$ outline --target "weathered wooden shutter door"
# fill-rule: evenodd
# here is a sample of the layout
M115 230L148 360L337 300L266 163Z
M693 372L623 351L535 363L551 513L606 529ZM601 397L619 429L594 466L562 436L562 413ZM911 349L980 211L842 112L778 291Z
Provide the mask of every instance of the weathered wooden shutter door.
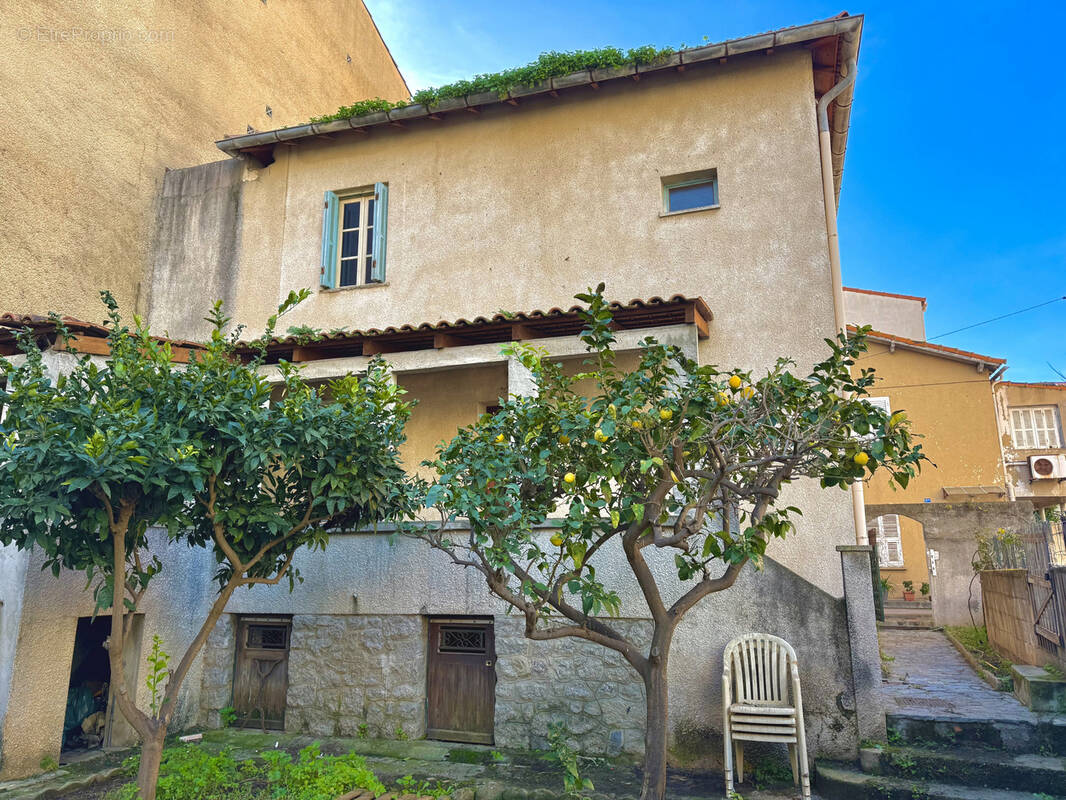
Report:
M373 255L371 270L371 282L380 283L385 282L386 268L386 250L388 206L388 188L386 184L378 182L375 186L375 196L373 228L374 232Z
M322 236L322 251L320 284L325 288L335 289L337 265L336 251L338 239L338 233L339 215L338 211L339 203L338 197L334 192L326 191L324 197Z
M243 727L258 727L262 730L270 729L283 730L286 707L289 642L292 624L287 619L253 618L241 620L239 624L233 690L233 706L237 716L237 724Z
M496 675L495 664L494 628L492 623L454 619L450 620L431 620L429 626L429 650L427 684L427 738L440 740L488 744L493 744Z

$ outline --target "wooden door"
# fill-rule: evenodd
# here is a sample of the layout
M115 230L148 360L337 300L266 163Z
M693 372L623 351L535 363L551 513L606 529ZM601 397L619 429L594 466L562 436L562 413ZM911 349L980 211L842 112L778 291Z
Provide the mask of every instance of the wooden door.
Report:
M495 665L494 629L491 621L454 619L430 620L427 692L427 738L461 742L493 744L496 672Z
M233 696L233 706L237 716L236 724L243 727L258 727L263 730L270 729L283 730L287 688L287 667L291 622L288 618L242 618L238 624Z

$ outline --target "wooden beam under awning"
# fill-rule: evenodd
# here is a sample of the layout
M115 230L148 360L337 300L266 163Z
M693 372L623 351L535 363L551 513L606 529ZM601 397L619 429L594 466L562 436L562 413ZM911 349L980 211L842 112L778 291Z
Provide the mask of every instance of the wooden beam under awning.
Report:
M56 342L55 349L91 355L111 356L110 342L106 337L80 335L72 335L65 343L62 339ZM171 361L178 363L189 363L192 348L177 346L171 344Z

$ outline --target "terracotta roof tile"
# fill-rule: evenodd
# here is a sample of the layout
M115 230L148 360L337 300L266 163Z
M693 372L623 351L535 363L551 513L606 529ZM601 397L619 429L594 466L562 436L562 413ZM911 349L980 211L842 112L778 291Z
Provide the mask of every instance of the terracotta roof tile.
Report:
M871 330L868 335L873 340L893 342L904 345L914 349L959 356L974 361L979 361L983 363L999 365L1005 364L1006 360L946 346L911 339L904 337L875 330ZM848 324L848 330L853 331L857 330L856 326Z

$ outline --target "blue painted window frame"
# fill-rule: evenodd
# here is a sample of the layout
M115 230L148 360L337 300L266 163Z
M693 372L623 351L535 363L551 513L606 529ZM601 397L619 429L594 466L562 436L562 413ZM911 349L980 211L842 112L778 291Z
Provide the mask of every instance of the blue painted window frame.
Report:
M323 289L337 289L339 280L338 251L340 244L340 218L342 201L358 193L339 191L325 191L324 196L321 251L320 284ZM370 280L366 283L352 285L359 286L385 284L386 265L388 204L388 185L379 181L374 185L372 195L375 201L373 227L373 251ZM372 196L368 190L366 196Z

